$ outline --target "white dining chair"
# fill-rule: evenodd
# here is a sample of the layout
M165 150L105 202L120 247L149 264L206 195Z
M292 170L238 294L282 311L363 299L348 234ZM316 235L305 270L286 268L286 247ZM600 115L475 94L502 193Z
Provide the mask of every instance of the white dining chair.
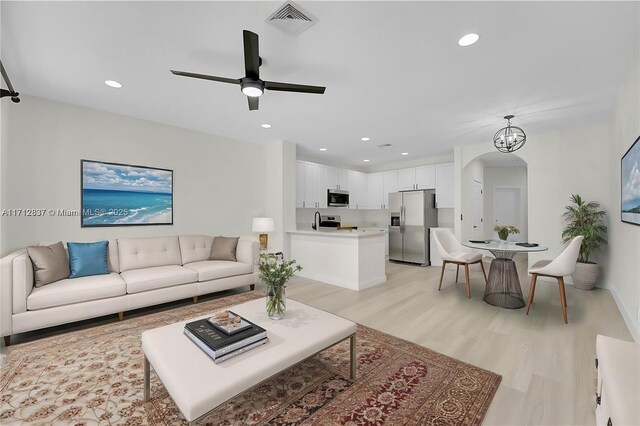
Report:
M583 236L576 236L570 243L554 260L541 260L536 263L528 270L532 277L526 314L528 315L533 302L537 280L539 276L555 278L558 282L564 322L568 324L567 315L567 305L564 281L564 277L573 274L581 245L583 240Z
M461 245L452 232L446 229L435 229L431 230L434 241L439 254L443 261L439 286L438 290L441 290L446 264L456 264L456 284L458 281L459 268L464 265L465 269L467 297L470 298L471 294L469 275L469 265L479 263L482 269L486 285L487 281L487 277L482 260L482 254L478 253L472 252L467 248Z

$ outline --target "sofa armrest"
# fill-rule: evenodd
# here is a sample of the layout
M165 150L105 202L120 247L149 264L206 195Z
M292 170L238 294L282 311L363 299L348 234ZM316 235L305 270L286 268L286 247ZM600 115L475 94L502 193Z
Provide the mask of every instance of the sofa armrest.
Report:
M12 334L12 315L14 312L13 300L14 302L14 260L18 257L26 255L26 250L19 250L6 256L0 260L0 335L7 336ZM24 304L26 311L26 299L25 297Z
M258 242L255 238L245 237L241 237L238 242L236 253L236 258L238 262L249 264L253 266L254 276L254 283L257 283L258 279L258 272L257 265L259 246Z

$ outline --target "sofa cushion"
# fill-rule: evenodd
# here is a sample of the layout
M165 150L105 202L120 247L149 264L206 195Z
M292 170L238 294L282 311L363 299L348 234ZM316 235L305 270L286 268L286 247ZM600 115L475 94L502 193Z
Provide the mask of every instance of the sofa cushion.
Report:
M35 286L40 287L69 277L70 270L69 267L69 259L62 242L58 242L48 246L31 246L26 249L30 257L34 267L35 277Z
M192 270L181 266L172 265L125 271L120 274L126 283L127 293L136 293L155 289L196 282L198 279L198 274Z
M204 235L188 235L186 236L179 236L179 240L182 262L183 265L194 262L207 260L210 254L213 241L213 237Z
M137 238L123 239L118 239L118 253L120 269L121 272L146 268L171 265L182 265L178 236L172 237Z
M108 241L98 241L100 242L84 243L67 242L70 267L70 273L69 278L77 278L85 276L109 274L108 259Z
M239 262L225 261L200 261L185 265L185 267L197 272L198 274L198 281L201 282L227 277L253 273L253 269L252 265Z
M236 261L236 253L239 237L228 237L218 236L214 237L210 255L208 260L219 260Z
M83 277L72 279L64 279L39 288L34 288L27 298L27 310L36 310L100 299L118 296L126 294L126 287L125 283L118 273L111 273L104 275L99 275Z

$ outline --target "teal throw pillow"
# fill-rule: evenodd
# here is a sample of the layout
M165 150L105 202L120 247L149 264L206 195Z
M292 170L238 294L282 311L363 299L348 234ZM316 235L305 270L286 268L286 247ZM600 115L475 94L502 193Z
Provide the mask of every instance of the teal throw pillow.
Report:
M100 241L91 243L79 243L71 242L67 243L70 265L70 273L69 278L76 278L86 276L106 274L110 273L108 265L108 241Z

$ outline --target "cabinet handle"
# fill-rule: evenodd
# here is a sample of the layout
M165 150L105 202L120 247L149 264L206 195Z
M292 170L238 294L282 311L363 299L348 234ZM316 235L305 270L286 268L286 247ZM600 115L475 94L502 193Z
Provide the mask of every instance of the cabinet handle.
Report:
M303 208L307 206L305 205L306 203L304 200L303 203Z

